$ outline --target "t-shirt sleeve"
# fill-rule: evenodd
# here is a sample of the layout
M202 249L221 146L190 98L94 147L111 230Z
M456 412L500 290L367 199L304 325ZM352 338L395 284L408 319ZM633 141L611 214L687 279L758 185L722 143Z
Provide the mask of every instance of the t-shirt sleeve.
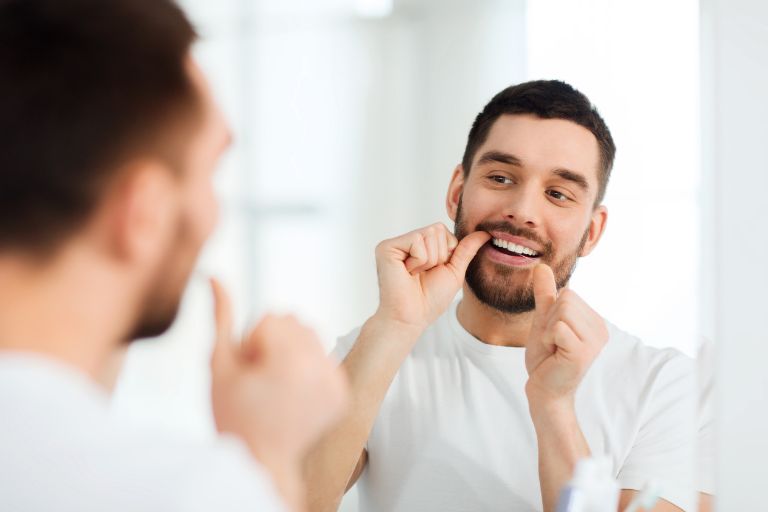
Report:
M648 377L643 394L647 397L640 418L639 429L633 445L619 473L618 478L621 488L639 490L654 481L660 491L660 497L685 511L694 511L697 503L695 458L697 445L697 395L695 370L692 360L675 351L665 351L665 360L653 367Z
M338 338L336 344L330 353L330 356L340 364L344 360L351 350L360 334L361 328L357 327L347 334Z
M250 454L246 446L237 438L230 436L223 436L201 454L184 472L184 476L179 483L185 491L177 494L177 502L173 510L180 512L208 512L212 511L253 512L287 512L287 508L277 493L270 475Z

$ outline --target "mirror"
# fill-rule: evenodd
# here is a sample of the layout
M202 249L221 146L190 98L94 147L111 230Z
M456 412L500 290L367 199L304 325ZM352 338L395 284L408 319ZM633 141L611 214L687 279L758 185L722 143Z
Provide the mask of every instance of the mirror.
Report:
M378 297L373 251L379 241L440 220L452 228L443 202L452 172L461 157L473 118L494 94L510 84L538 78L557 78L571 84L591 98L610 127L618 151L605 202L610 213L608 228L595 253L580 261L571 285L598 313L653 347L671 347L695 358L703 335L712 337L713 324L701 314L702 232L700 223L703 180L699 134L699 5L696 1L619 3L601 0L584 5L563 0L470 2L426 0L219 1L188 0L181 2L196 21L203 37L196 53L232 123L236 140L218 176L223 213L219 229L202 258L201 271L220 275L232 292L242 325L267 310L293 310L318 330L331 349L335 338L363 322L376 308ZM205 285L192 282L179 321L163 343L133 347L114 404L120 414L147 416L197 436L209 435L211 427L204 391L208 338L199 324L210 309ZM354 499L347 499L341 510L355 511Z

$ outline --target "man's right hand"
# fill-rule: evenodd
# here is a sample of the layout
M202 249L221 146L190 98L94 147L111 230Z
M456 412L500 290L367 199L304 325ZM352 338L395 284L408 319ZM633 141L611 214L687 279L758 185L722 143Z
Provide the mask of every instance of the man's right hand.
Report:
M380 295L380 305L376 315L389 321L394 321L421 331L437 319L447 308L463 284L467 267L478 251L491 237L488 233L480 231L469 234L459 242L443 223L438 223L382 242L375 248Z
M211 359L213 412L218 431L237 435L247 444L256 459L269 470L286 501L300 509L303 498L303 486L300 476L300 466L307 451L344 413L347 401L347 383L343 372L326 355L315 333L291 317L266 316L239 344L233 337L231 307L227 296L219 283L212 279L216 322L216 340Z

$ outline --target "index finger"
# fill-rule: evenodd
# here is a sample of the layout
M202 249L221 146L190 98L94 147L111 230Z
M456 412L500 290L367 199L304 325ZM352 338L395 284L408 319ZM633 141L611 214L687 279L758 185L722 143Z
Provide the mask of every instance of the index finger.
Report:
M232 309L230 300L225 290L218 280L214 278L210 278L210 283L213 296L214 306L215 330L215 339L213 351L213 358L217 358L232 349L231 345L232 341Z

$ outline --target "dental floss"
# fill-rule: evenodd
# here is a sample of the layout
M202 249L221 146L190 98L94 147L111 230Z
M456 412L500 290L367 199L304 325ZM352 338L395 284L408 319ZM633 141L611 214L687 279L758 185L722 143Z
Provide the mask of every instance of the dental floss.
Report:
M611 474L611 465L609 457L595 457L580 460L576 466L573 478L562 490L558 501L557 512L614 512L618 509L619 493L619 488L618 484Z

